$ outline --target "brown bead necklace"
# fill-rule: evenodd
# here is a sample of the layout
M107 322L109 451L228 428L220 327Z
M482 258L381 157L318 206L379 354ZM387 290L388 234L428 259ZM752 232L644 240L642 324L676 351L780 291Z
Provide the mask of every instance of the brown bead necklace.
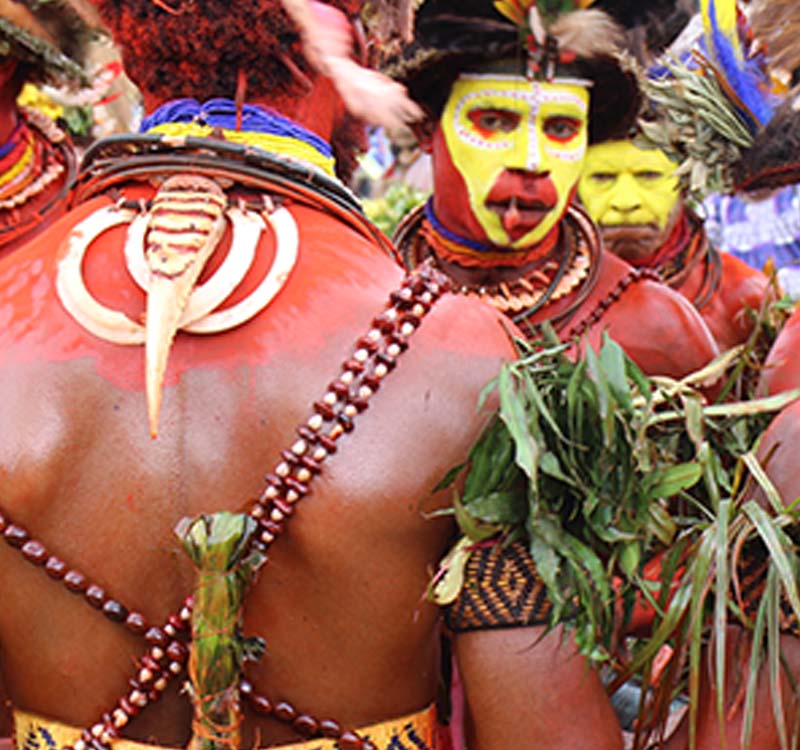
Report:
M266 479L267 486L247 512L259 523L259 534L252 543L264 554L282 533L298 502L309 494L311 481L321 472L325 460L337 450L337 440L354 429L356 416L368 408L370 400L409 345L409 339L438 299L450 289L450 280L426 262L404 278L401 288L391 293L387 307L373 319L370 329L357 342L352 356L342 364L341 374L332 382L306 422L297 428L298 439L282 455L282 459ZM132 718L148 705L158 701L173 678L183 673L188 656L189 624L193 602L187 597L179 611L169 615L162 626L152 626L141 613L129 609L81 572L71 568L25 530L0 512L0 532L8 545L18 550L26 561L38 567L111 620L143 638L148 645L147 653L135 663L136 675L129 680L129 689L114 707L81 733L72 750L110 750L111 743ZM250 680L242 679L239 690L255 713L287 723L303 738L322 737L336 739L341 750L375 750L375 744L331 719L320 719L298 711L289 701L272 701L256 691Z

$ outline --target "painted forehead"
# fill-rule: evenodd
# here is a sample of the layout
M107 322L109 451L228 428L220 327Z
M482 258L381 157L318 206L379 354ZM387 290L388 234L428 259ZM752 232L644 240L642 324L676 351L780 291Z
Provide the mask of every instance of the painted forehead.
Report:
M579 112L586 115L588 107L590 81L576 78L564 78L545 83L532 81L517 75L493 73L465 73L460 75L453 87L451 98L461 98L459 104L463 106L482 97L489 99L501 99L525 103L536 109L546 104L571 105Z
M668 158L664 152L659 149L642 149L629 141L614 141L590 147L587 152L586 169L592 171L600 169L610 172L617 172L632 168L637 170L646 169L672 173L677 169L677 165Z

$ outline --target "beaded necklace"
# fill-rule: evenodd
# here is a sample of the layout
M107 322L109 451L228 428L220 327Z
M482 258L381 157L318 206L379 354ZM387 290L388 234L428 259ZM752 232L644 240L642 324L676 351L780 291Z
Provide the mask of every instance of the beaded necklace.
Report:
M33 110L22 108L20 111L22 118L7 142L0 147L0 210L6 211L18 208L40 194L65 172L65 164L57 158L52 148L52 144L61 143L64 139L64 133L48 118Z
M547 305L565 297L583 286L578 300L583 300L593 286L594 274L598 265L599 244L586 228L587 222L579 211L572 206L562 222L561 231L554 235L554 243L551 249L538 247L532 252L536 257L533 267L514 279L490 285L462 285L456 289L463 294L484 299L518 323L522 323ZM444 237L439 230L439 223L430 221L431 210L426 206L417 209L401 225L395 237L407 268L413 268L428 259L437 264L450 260L454 244L453 232ZM498 266L504 265L502 261L497 261Z
M168 102L143 119L139 132L161 134L176 139L184 137L214 137L237 143L255 147L281 157L314 166L329 176L334 176L335 161L329 144L323 139L289 119L258 105L244 104L239 113L235 102L224 98L215 98L202 103L192 99L184 99ZM241 114L241 127L237 127L239 114Z

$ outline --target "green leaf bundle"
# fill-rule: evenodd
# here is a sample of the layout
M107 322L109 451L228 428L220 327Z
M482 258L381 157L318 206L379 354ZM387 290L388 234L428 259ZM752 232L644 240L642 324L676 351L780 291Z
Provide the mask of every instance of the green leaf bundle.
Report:
M259 552L250 548L249 544L258 524L247 515L221 512L192 519L183 519L174 530L198 571L192 613L192 640L189 665L190 686L194 709L193 736L189 746L190 750L239 750L241 713L238 686L245 660L260 657L265 644L259 639L245 639L241 633L242 606L249 583L266 558Z

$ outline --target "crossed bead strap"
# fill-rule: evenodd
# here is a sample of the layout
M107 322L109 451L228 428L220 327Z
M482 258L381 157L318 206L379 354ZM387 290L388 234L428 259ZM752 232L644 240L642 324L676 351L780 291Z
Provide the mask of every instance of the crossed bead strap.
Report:
M438 299L451 287L449 279L426 262L404 278L401 288L393 292L385 309L373 319L369 331L357 341L353 354L342 366L340 375L330 384L322 399L314 403L312 416L297 428L298 439L282 455L282 460L266 478L267 486L247 512L259 523L259 531L251 544L264 553L283 532L298 502L309 495L312 479L321 472L324 461L337 450L337 440L354 429L356 416L368 408L369 402L409 344L408 340ZM189 624L193 602L189 596L178 612L169 615L162 626L152 626L140 612L132 611L81 572L71 568L25 530L0 512L0 530L5 541L25 558L110 619L145 639L149 651L136 663L136 676L129 681L130 689L117 705L84 730L72 750L105 750L134 716L161 697L171 680L183 671L188 655ZM304 738L325 737L336 739L341 750L374 750L374 744L330 719L319 719L298 712L288 701L273 702L256 692L251 682L242 679L239 690L254 711L288 723Z

